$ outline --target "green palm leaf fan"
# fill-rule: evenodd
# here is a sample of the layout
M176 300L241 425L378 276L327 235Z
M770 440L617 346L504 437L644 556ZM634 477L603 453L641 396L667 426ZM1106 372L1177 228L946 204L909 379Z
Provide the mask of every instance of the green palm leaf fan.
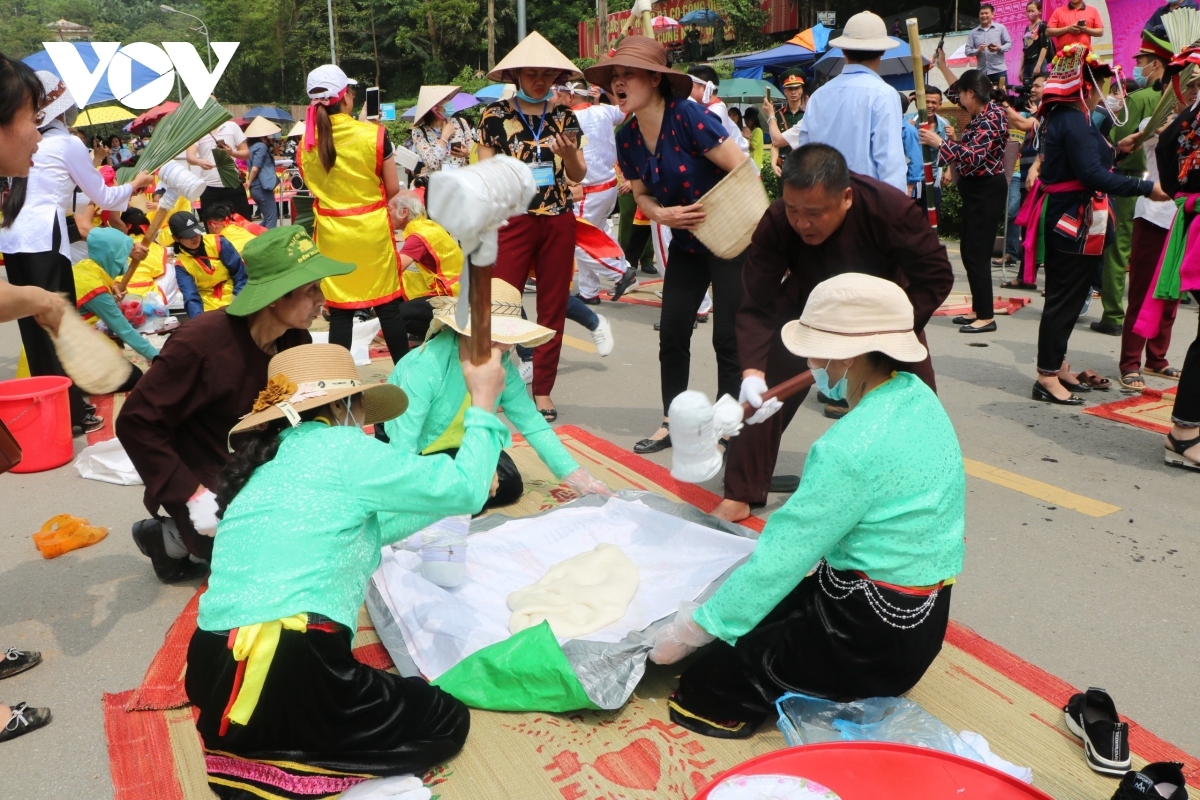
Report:
M154 172L200 140L204 136L232 117L230 113L210 97L201 109L189 98L182 103L174 112L165 117L155 129L150 141L135 166L121 168L117 173L117 183L122 184L132 181L139 171Z
M1163 15L1162 19L1172 51L1177 55L1200 40L1200 10L1189 8L1181 8ZM1177 101L1176 94L1165 84L1162 96L1145 128L1146 136L1150 136L1164 124L1172 112ZM1193 79L1195 68L1193 64L1187 64L1179 74L1179 87L1186 87Z

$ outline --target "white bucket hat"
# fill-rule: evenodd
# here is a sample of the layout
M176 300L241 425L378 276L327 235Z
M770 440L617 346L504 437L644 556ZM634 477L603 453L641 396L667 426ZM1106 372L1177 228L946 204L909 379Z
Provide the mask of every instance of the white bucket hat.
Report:
M45 126L76 104L75 99L63 81L57 75L48 71L40 70L35 73L43 85L46 97L46 104L39 110L42 116L38 126Z
M843 30L843 35L829 41L827 46L856 51L886 51L900 46L901 42L888 36L887 27L881 17L869 11L862 11L850 17Z
M813 289L799 320L786 323L782 330L782 340L790 351L800 356L827 359L846 359L875 351L882 352L899 361L912 363L923 361L927 356L927 351L914 334L914 310L905 292L894 282L862 273L844 273L822 282Z

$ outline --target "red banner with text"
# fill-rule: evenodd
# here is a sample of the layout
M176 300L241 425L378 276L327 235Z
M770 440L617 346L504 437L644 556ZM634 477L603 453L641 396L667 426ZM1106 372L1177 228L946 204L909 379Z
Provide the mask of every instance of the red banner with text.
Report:
M720 35L726 44L734 40L733 28L723 16L715 26L699 27L690 25L666 27L655 31L655 38L670 49L683 49L689 36L701 46L711 45L715 35ZM578 26L579 56L586 58L598 58L615 45L631 12L626 10L608 15L608 42L601 47L598 21L594 19L582 21ZM788 0L762 0L762 8L769 16L761 31L765 34L774 34L799 30L798 5ZM678 21L691 11L715 10L709 0L666 0L654 5L654 14ZM724 44L719 49L726 49Z

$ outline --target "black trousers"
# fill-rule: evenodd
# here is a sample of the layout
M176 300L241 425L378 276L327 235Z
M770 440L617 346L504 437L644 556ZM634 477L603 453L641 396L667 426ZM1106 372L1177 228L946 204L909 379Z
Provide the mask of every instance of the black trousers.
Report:
M1045 303L1039 328L1037 366L1039 373L1048 374L1057 373L1066 357L1068 342L1085 300L1090 292L1103 259L1103 255L1086 255L1061 251L1048 244L1045 253Z
M627 263L636 268L640 262L644 264L648 261L643 257L650 243L652 232L652 226L635 224L631 226L631 230L628 240L623 249ZM653 250L650 249L649 263L653 264Z
M405 678L359 663L351 653L351 633L341 625L317 622L311 614L307 632L283 629L256 707L246 726L230 723L224 736L220 734L222 716L230 699L238 666L229 647L229 634L196 630L189 645L185 683L188 699L200 711L196 726L206 748L255 759L289 761L336 770L382 776L420 774L461 751L471 726L467 706L419 678Z
M405 304L401 298L373 307L381 326L381 330L394 364L408 352L408 336L403 308ZM356 309L330 308L329 342L350 349L352 342L353 320Z
M60 234L56 224L50 252L5 254L5 267L9 283L15 286L35 286L67 296L73 309L76 301L75 284L70 260L58 252ZM67 376L59 360L50 335L31 317L24 317L17 320L31 376ZM73 384L68 391L72 426L81 426L87 414L86 402L80 389Z
M775 700L790 690L839 702L876 696L899 696L916 685L940 651L948 622L951 587L942 587L926 619L910 629L896 628L877 615L863 591L855 591L843 599L833 600L820 587L819 573L807 576L761 623L731 646L719 639L682 673L674 701L688 711L711 721L744 722L754 727L775 714ZM904 610L914 610L927 598L877 586L885 601ZM833 571L841 580L858 580L854 573Z
M408 335L421 340L425 339L433 314L429 296L406 301L400 305L400 312L403 317Z
M697 312L710 283L713 289L712 339L717 361L717 395L730 394L736 398L740 391L741 375L735 331L735 316L741 304L743 292L741 271L745 252L732 259L721 259L705 250L698 253L688 253L673 239L668 252L668 268L664 277L659 344L659 354L663 413L666 414L673 399L688 388L690 369L690 344Z
M960 252L972 294L974 313L978 319L988 320L994 317L991 260L996 234L1006 209L1008 192L1008 180L1002 175L960 178L957 188L962 200L962 222Z
M248 220L252 218L253 212L248 200L246 191L244 187L216 187L208 186L199 197L200 205L201 219L206 208L221 202L228 203L232 208L234 212L241 215Z
M1191 427L1200 425L1200 330L1198 330L1196 339L1190 345L1186 354L1172 416L1173 420L1178 424ZM1200 291L1191 291L1193 298L1200 304Z

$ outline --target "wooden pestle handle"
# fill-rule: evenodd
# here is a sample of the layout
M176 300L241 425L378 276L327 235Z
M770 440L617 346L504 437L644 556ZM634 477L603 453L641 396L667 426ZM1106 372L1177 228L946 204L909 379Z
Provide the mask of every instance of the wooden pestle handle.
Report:
M165 208L160 204L147 231L140 242L147 247L154 242L169 213L171 208ZM125 273L118 282L119 292L124 293L136 269L142 261L130 258L130 263Z
M812 386L815 381L811 370L807 370L773 387L763 394L763 400L776 399L782 401ZM747 402L742 402L742 406L745 418L752 416L756 410Z
M469 303L471 338L470 343L470 356L473 364L480 365L487 363L491 357L491 333L490 328L491 306L491 285L493 265L477 265L470 263L469 258L467 267L470 271L469 282Z

